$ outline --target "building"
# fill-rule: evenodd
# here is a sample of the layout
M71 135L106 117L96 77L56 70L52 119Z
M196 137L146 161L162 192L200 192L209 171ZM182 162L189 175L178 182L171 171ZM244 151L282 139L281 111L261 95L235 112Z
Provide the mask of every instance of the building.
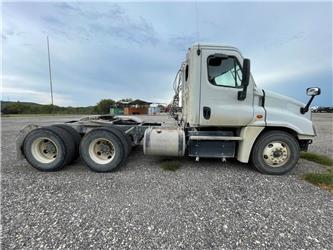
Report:
M150 115L154 115L159 113L161 112L161 108L159 104L154 103L152 104L151 104L148 110L148 114Z
M124 101L117 101L110 109L110 114L115 116L116 115L141 115L148 114L150 103L151 105L151 102L147 102L139 99L136 99L136 100L128 102Z
M135 100L130 102L124 108L124 115L141 115L148 114L149 105L152 103L148 102L138 99Z
M115 103L110 109L110 114L113 115L124 115L124 108L127 107L129 102L121 101L119 101Z

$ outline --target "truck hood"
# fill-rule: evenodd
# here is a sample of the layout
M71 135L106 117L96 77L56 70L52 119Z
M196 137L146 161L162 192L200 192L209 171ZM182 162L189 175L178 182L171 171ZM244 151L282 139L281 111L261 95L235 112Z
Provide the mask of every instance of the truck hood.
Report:
M311 120L311 111L304 114L300 113L300 108L307 105L295 99L270 91L265 91L265 102L264 107L266 111L266 125L268 126L285 127L293 130L299 135L305 135L314 136L315 134L313 124Z
M305 106L306 104L299 101L293 98L286 96L282 95L272 91L264 90L265 92L265 97L269 99L273 99L280 102L279 104L283 106L285 104L291 105L295 105L300 108Z

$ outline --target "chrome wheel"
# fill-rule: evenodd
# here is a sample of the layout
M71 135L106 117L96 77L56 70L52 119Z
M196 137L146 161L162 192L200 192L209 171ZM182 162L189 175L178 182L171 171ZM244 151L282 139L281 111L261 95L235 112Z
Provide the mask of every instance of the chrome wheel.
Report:
M271 167L280 167L286 164L288 161L290 157L290 150L289 146L285 143L280 141L272 141L266 145L263 151L263 158L266 164L270 166Z
M112 161L115 155L115 149L111 141L108 140L104 138L100 138L93 140L89 145L89 149L88 151L90 156L92 160L99 164L106 164Z
M46 137L42 137L33 141L31 148L31 152L34 158L38 161L44 164L47 164L52 162L56 159L58 151L58 149L56 143L50 139Z

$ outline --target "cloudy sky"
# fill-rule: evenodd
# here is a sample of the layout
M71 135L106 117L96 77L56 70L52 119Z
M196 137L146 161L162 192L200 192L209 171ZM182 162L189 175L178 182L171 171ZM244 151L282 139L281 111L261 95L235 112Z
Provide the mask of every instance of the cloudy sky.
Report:
M257 85L263 88L291 96L305 102L309 99L305 94L306 87L317 86L322 87L322 95L316 99L316 105L332 105L332 2L320 3L291 3L285 2L273 3L249 2L245 3L217 2L199 2L162 2L106 3L86 2L82 3L72 2L23 3L6 2L2 4L2 100L50 103L47 56L46 36L49 34L55 99L55 104L76 106L93 105L102 98L111 98L116 100L127 97L137 98L157 102L169 102L173 94L172 83L174 76L185 56L187 48L197 41L237 46L245 56L251 59L253 75Z

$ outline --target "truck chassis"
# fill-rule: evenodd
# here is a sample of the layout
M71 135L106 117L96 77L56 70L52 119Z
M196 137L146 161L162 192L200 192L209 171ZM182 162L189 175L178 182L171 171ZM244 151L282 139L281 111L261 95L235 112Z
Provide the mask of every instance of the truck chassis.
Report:
M198 162L200 158L219 158L224 161L228 158L234 158L237 149L237 145L242 139L236 132L230 129L220 130L203 130L191 128L182 128L179 126L167 126L161 122L146 122L135 116L118 116L105 115L101 116L92 116L83 118L77 121L70 121L63 124L58 124L42 127L30 124L23 128L19 133L16 140L17 154L18 159L25 159L34 167L43 171L52 171L61 169L75 160L80 156L90 169L97 172L107 172L112 171L124 164L133 146L136 146L142 143L145 154L156 155L163 155L180 157L186 155L194 157ZM38 145L30 142L29 138L34 137L36 132L39 133L38 138L43 138ZM283 160L283 154L285 149L280 145L276 145L277 151L282 154L281 163ZM300 141L298 146L304 149L311 141ZM89 145L85 141L89 136L94 136ZM54 164L54 158L60 158L64 160ZM276 158L272 157L273 164L279 164ZM91 143L95 141L96 149L92 149ZM117 161L113 163L115 155L120 157ZM61 158L59 154L66 155ZM36 162L36 157L41 162ZM63 146L64 150L60 150ZM30 151L35 153L30 154ZM100 148L98 144L102 145Z
M99 128L117 128L125 134L130 136L131 142L131 146L135 146L139 145L144 135L145 130L150 127L158 127L162 126L162 123L145 122L140 119L136 117L124 116L100 115L95 116L90 116L82 118L79 120L75 120L69 121L63 124L71 127L82 137L87 133L94 129ZM24 159L24 154L23 149L24 141L28 134L32 131L38 128L42 128L43 127L33 124L29 124L20 130L16 138L17 159Z

